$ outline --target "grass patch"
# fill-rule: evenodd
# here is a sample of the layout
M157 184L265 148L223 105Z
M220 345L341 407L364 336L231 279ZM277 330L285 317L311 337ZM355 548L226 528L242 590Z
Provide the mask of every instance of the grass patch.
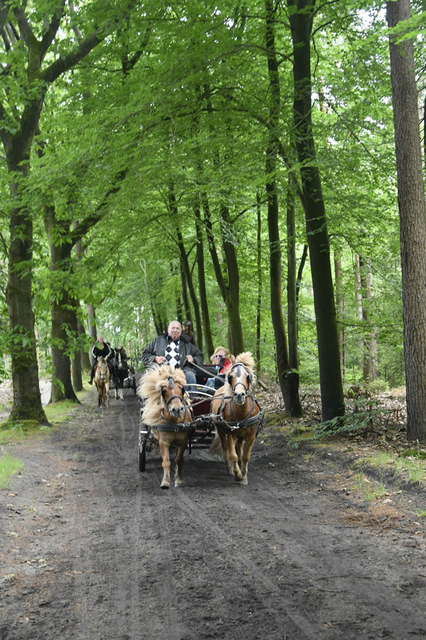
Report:
M382 497L388 493L388 491L384 485L375 482L366 478L362 472L359 472L356 477L356 480L352 488L362 493L366 501L371 501Z
M412 448L412 454L407 454L407 450L399 455L385 451L377 451L357 460L352 464L356 468L366 465L375 468L393 467L395 471L399 474L407 475L411 483L420 485L426 478L426 465L423 456L417 456L418 450Z
M13 423L6 421L0 422L0 444L11 443L15 443L24 440L29 437L39 436L51 432L51 430L71 417L73 413L80 405L74 402L67 400L46 405L44 408L45 413L50 425L42 425L37 422L31 421L13 422ZM76 394L80 402L87 395L88 391L84 390Z
M415 449L409 449L401 453L401 457L411 457L426 460L426 451L421 450L419 448Z
M426 517L426 510L420 510L417 515L418 515L419 518L423 518Z
M16 458L15 458L8 454L6 454L0 457L0 489L4 488L9 486L9 480L11 476L19 471L24 466L23 462Z

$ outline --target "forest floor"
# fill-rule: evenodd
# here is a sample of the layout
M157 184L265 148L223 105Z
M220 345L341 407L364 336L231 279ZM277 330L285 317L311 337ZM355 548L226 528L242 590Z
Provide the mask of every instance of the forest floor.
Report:
M0 450L22 460L25 466L0 493L0 640L179 640L276 640L389 639L408 640L426 637L425 473L414 482L391 462L415 444L405 441L403 430L403 398L387 396L388 410L371 428L349 437L333 437L321 442L304 441L307 430L318 420L318 403L314 396L304 396L305 419L291 423L284 417L277 394L261 392L257 395L267 414L266 424L256 441L249 467L249 485L243 488L225 473L224 465L199 448L185 457L183 488L161 491L161 460L155 453L149 454L145 473L138 472L137 457L139 414L137 398L127 389L122 403L111 396L109 409L98 410L93 388L67 421L43 435L3 445ZM391 460L376 466L370 456L385 451Z

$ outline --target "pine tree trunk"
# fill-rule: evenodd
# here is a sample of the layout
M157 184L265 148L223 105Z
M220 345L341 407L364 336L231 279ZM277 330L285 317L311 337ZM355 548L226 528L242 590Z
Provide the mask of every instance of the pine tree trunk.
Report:
M406 382L407 414L407 435L409 440L426 442L426 307L423 293L426 285L426 217L422 162L418 112L418 95L415 76L414 54L412 42L405 40L402 44L397 44L394 36L390 36L391 79L394 120L400 230L404 335L404 347ZM389 27L395 27L399 22L411 18L410 0L398 0L387 4L387 18Z
M345 409L341 376L336 314L330 259L330 252L325 209L316 157L311 117L312 104L311 91L311 70L310 41L315 0L287 0L290 11L290 21L292 34L294 57L293 73L294 77L294 118L297 154L301 167L302 186L305 206L305 216L313 284L318 346L322 412L323 421L345 416Z

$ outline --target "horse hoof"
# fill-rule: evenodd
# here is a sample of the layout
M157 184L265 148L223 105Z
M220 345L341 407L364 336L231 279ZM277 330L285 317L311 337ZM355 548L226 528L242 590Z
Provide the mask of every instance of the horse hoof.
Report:
M175 481L175 487L178 488L183 486L183 481L181 480L179 481Z
M247 477L243 477L243 479L242 477L240 481L239 479L239 484L242 485L248 485L248 481Z
M168 489L170 488L170 484L167 482L162 482L161 485L161 489Z

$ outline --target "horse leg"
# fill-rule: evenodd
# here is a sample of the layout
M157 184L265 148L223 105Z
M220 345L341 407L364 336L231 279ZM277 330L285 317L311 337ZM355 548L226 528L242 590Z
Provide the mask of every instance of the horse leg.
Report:
M217 431L221 442L223 453L225 465L227 475L233 475L233 469L232 464L229 459L229 440L231 436L219 429Z
M97 384L95 381L97 392L98 407L101 407L102 405L102 398L101 389Z
M242 477L240 480L240 484L244 485L248 485L247 473L248 475L248 463L250 459L252 449L255 441L256 433L257 432L253 432L244 442L241 449L241 469Z
M225 456L225 462L229 475L234 474L236 480L241 480L242 477L240 468L238 464L238 457L237 452L235 448L235 439L231 432L227 437L227 442L226 451L224 448Z
M120 382L119 391L118 390L120 400L122 401L124 400L123 393L123 380L124 379L120 378Z
M238 457L236 449L236 440L231 434L229 438L229 451L228 453L229 457L229 461L232 466L233 473L236 480L241 481L242 479L242 474L238 462Z
M184 459L184 454L186 447L186 442L179 446L176 454L175 465L176 463L175 474L175 487L182 486L183 482L182 474L182 470Z
M162 457L162 466L164 471L162 480L161 485L161 489L170 489L170 469L171 465L169 451L169 444L165 442L160 440L159 443L160 452Z

